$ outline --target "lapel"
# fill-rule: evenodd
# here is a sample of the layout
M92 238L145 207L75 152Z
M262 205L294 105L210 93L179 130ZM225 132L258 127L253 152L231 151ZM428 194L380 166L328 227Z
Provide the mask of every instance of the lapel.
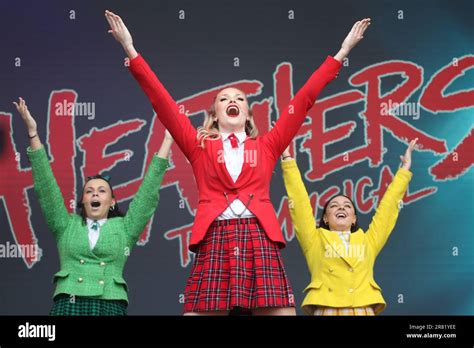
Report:
M235 183L234 182L227 169L224 158L224 154L223 143L222 139L210 142L208 143L212 143L212 157L217 165L217 169L216 171L218 176L221 181L227 184L226 186L233 187L239 186L242 181L251 173L252 168L249 163L249 159L256 161L255 141L252 141L253 139L247 137L243 143L244 149L244 159L241 173L240 174Z
M346 248L344 244L340 238L337 232L333 232L323 228L321 228L322 234L326 242L326 245L328 245L348 264L353 268L354 268L359 260L360 256L366 257L365 247L363 243L363 232L361 229L351 234L349 252L346 252ZM364 255L360 255L361 252Z
M217 165L216 170L218 176L220 180L226 184L225 186L234 187L234 183L230 175L227 170L225 163L224 154L223 143L222 139L218 139L218 140L209 142L213 144L212 148L213 150L212 158Z
M85 227L83 226L85 230L84 233L80 233L85 237L82 243L83 245L85 242L88 251L94 258L98 258L97 253L96 255L97 248L103 239L103 235L106 230L106 227L110 219L106 219L108 220L100 226L98 239L93 249L90 248L89 239L89 231L87 223L86 223Z
M254 166L253 165L251 166L249 162L252 161L256 161L256 152L255 143L254 139L248 137L244 140L244 159L243 163L242 170L235 184L236 186L240 186L241 182L245 180L252 172Z

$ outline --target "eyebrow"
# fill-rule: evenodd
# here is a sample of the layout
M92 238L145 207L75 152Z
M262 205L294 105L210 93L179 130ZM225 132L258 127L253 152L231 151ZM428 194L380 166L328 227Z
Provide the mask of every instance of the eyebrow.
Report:
M345 201L340 204L348 204L352 205L353 204L349 201ZM333 201L329 204L332 205L334 203L339 204L339 202L335 201Z
M90 189L94 189L94 187L90 186L88 186L84 189L86 190ZM101 185L101 186L98 187L98 189L105 188L107 187Z
M239 93L234 96L245 96L241 93ZM219 97L227 96L231 96L228 94L224 94Z

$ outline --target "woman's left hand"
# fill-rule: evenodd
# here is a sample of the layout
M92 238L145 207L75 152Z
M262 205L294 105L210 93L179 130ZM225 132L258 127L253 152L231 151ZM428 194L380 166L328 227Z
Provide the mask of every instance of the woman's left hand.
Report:
M418 138L415 138L415 139L411 141L404 155L402 156L400 156L400 158L402 162L402 168L407 169L405 170L410 170L411 167L412 153L416 145Z
M165 140L170 141L168 142L173 142L174 140L169 131L166 128L165 133Z

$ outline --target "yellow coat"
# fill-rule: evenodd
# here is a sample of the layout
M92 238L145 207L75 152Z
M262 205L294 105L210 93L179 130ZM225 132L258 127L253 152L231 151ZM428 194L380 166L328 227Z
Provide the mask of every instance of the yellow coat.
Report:
M412 175L410 171L400 168L387 189L379 205L366 233L361 229L351 234L349 252L347 252L338 234L317 226L309 197L303 182L295 160L282 161L283 176L289 200L291 218L295 229L297 238L305 256L311 276L311 283L305 288L306 295L301 308L308 314L312 314L315 306L342 307L359 307L373 305L376 314L380 313L386 306L379 287L373 277L373 269L376 257L383 247L395 225L399 211L399 203L403 198Z

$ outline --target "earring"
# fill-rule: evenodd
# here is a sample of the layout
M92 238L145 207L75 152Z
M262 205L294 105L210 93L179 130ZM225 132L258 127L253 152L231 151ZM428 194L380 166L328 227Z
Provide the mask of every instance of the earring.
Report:
M115 205L114 205L110 207L109 210L112 211L115 209Z

